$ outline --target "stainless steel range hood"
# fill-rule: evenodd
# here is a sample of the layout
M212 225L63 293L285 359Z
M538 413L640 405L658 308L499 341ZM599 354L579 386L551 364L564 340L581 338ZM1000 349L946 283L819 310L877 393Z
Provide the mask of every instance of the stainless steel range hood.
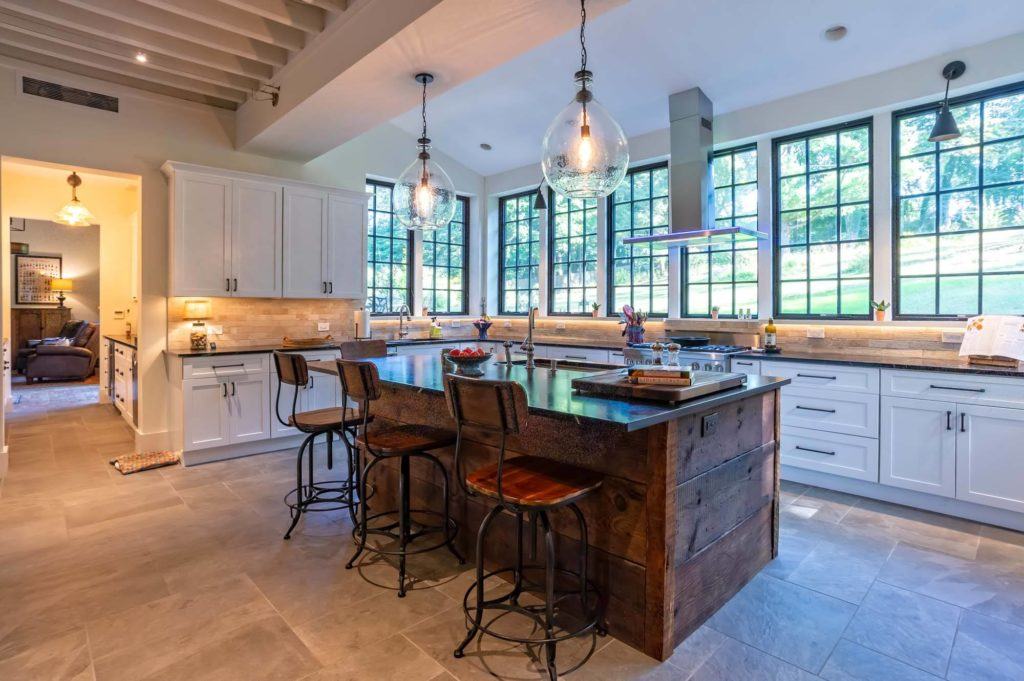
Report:
M671 233L662 235L632 237L622 240L626 244L655 243L672 248L750 241L768 238L768 234L755 228L736 226L715 227L713 211L713 186L711 178L713 104L699 88L693 88L669 96L670 126L670 175Z

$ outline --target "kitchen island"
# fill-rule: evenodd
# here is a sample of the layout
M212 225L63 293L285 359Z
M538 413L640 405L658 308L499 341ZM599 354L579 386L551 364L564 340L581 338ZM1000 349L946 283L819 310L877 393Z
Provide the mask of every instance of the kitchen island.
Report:
M599 472L604 477L600 490L580 504L590 529L590 573L607 600L606 617L610 634L662 661L777 554L779 498L779 390L789 380L751 375L743 386L674 405L577 394L571 387L571 379L602 368L534 368L488 363L485 378L518 381L526 390L531 418L520 436L510 439L508 451L551 458ZM382 397L371 407L375 420L454 427L443 396L443 372L439 356L394 356L375 359L382 383ZM452 513L460 527L457 540L461 551L471 556L477 528L493 501L479 497L468 498L453 484ZM494 566L512 564L514 522L504 514L494 523L487 557ZM436 508L441 502L441 484L432 469L413 467L413 506ZM495 459L496 443L482 433L464 433L464 469L472 470ZM577 554L572 545L578 538L574 517L556 512L551 518L559 534L559 553L570 563ZM397 470L379 466L375 481L378 498L393 498ZM312 362L311 370L336 374L334 362ZM437 453L453 476L453 449Z

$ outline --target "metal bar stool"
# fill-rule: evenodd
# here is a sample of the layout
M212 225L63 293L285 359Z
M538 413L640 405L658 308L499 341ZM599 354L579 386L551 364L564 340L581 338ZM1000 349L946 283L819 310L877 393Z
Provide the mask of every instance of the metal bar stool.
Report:
M358 476L359 498L363 499L370 474L380 462L397 458L399 466L398 508L367 514L367 503L359 504L359 515L352 533L358 547L345 567L350 570L364 550L381 555L397 556L399 560L398 597L406 596L406 556L431 551L446 546L462 565L466 562L453 543L459 527L450 516L448 473L439 459L427 451L453 445L457 437L452 431L430 426L406 424L369 430L366 426L371 420L370 404L381 397L379 373L374 362L339 359L337 363L345 408L351 399L360 402L363 424L356 439L357 457L362 466L362 451L370 458ZM416 457L430 461L442 474L444 505L444 512L410 508L410 460ZM371 534L387 537L398 542L398 549L387 549L368 544L367 537ZM412 548L409 543L423 536L436 533L441 535L440 540L429 545ZM414 522L413 514L438 518L441 524L431 525ZM370 523L396 514L397 521L375 526Z
M445 376L445 391L449 408L457 424L457 439L455 459L456 472L467 496L483 495L498 501L480 524L476 547L476 579L463 598L463 609L471 626L465 638L453 653L456 658L463 657L465 649L480 631L506 641L545 647L547 672L552 681L557 680L556 643L594 631L605 634L601 619L604 608L601 595L587 578L588 536L586 521L576 502L598 489L601 483L600 474L542 457L520 455L505 461L507 437L521 432L527 422L528 406L524 388L516 382L475 379L450 374ZM484 543L491 524L502 511L514 514L516 524L516 565L484 573ZM556 568L555 536L548 512L561 507L569 508L577 519L580 535L579 572ZM498 461L462 476L461 461L464 427L498 436L499 444ZM544 635L535 637L516 637L491 629L494 620L483 623L484 610L518 613L531 619ZM544 565L524 565L523 552L524 514L529 514L535 528L538 520L543 530L546 553ZM484 598L484 581L493 576L511 574L513 586L509 593L489 600ZM578 599L583 619L559 625L559 607L573 598ZM543 587L544 603L537 605L521 605L519 599L528 586ZM577 588L569 590L556 590L556 573L575 581ZM528 582L523 572L544 569L544 585ZM475 602L470 606L469 597L475 591Z
M278 387L275 399L275 415L279 422L307 434L299 448L296 464L296 487L287 493L284 500L290 511L291 523L283 539L289 539L303 513L331 511L347 509L351 518L355 523L355 508L360 498L355 496L357 486L352 477L358 473L351 443L355 440L356 428L369 422L356 410L345 406L297 412L300 390L309 387L310 380L306 360L301 354L276 351L273 355L278 378ZM347 480L316 480L314 474L314 451L316 438L323 435L327 441L327 469L334 469L333 436L336 432L341 437L348 453ZM290 416L286 420L280 413L281 385L294 386ZM303 457L308 449L308 480L303 479Z

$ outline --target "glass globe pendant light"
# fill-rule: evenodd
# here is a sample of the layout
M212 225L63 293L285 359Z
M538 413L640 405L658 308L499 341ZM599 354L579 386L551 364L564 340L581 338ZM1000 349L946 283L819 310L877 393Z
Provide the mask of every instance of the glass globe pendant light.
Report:
M54 220L58 223L76 227L89 226L96 222L96 218L77 197L77 189L82 183L81 178L74 171L67 179L67 183L72 187L72 199L61 210L56 213Z
M623 180L629 164L628 142L620 126L602 105L594 99L590 87L594 75L587 68L587 53L585 41L586 12L585 0L581 0L581 25L580 32L581 66L574 77L579 89L572 101L558 114L547 130L542 145L542 167L547 183L557 192L571 199L601 198L611 194Z
M393 197L395 216L402 225L412 230L430 231L447 225L454 217L456 206L456 196L454 186L450 178L437 162L432 160L429 152L430 140L427 136L426 107L426 88L435 78L429 73L420 73L415 76L415 80L422 85L422 136L416 141L420 149L417 158L402 173L394 186Z

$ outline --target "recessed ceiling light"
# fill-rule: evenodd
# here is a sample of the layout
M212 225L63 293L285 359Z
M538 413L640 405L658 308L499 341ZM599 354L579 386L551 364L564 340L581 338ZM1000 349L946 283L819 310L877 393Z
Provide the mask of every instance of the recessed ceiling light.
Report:
M487 143L482 143L479 145L482 150L488 151L492 150L492 145L491 145Z
M836 25L826 29L824 33L825 38L830 41L837 41L841 40L846 36L848 31L846 26L842 25Z
M148 56L143 52L137 52L135 56L136 61L140 63L148 63Z

